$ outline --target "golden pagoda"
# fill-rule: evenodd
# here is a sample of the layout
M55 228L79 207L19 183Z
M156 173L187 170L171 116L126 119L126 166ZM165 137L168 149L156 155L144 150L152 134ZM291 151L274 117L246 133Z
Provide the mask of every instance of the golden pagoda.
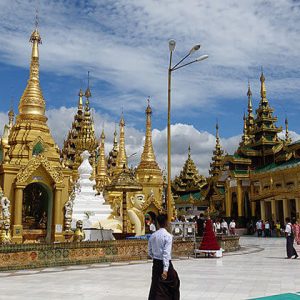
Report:
M212 163L210 163L210 168L209 172L210 176L207 180L207 185L201 190L203 199L207 203L210 208L219 212L223 211L225 207L224 202L225 197L224 196L225 190L224 185L219 179L220 174L224 171L224 152L221 147L219 133L219 125L217 121L216 128L216 143L212 158Z
M175 206L179 212L185 213L189 210L194 210L195 208L206 205L202 201L201 189L207 184L205 177L199 174L195 164L191 157L191 149L189 145L188 150L188 157L184 164L179 176L175 176L175 178L172 182L172 192L174 196Z
M156 160L153 148L152 137L152 122L151 118L152 114L152 109L150 105L149 98L148 101L148 105L145 112L146 114L146 130L145 141L143 151L141 156L141 160L136 170L135 174L138 182L144 187L142 192L145 196L145 203L143 208L145 212L153 211L156 214L162 210L163 186L163 178L162 173L160 169Z
M3 160L0 166L0 180L4 194L10 201L11 205L12 237L14 242L19 243L32 238L49 241L63 241L63 235L62 231L64 199L68 199L69 181L70 172L62 167L60 160L60 155L58 147L55 143L48 127L45 112L45 103L39 81L39 44L41 44L41 38L37 26L30 38L32 48L29 79L19 103L19 112L13 125L13 112L10 112L10 130L6 146L2 145Z
M124 168L128 169L127 158L125 146L125 122L123 114L123 111L121 117L119 124L119 128L120 132L119 137L119 147L116 159L116 164L114 170L112 174L113 177L122 172Z
M96 187L98 191L99 192L103 192L104 189L110 182L111 181L108 175L107 168L107 163L105 155L105 137L104 130L103 128L101 136L101 140L99 148L99 155L97 165L96 174Z
M107 161L107 168L108 176L111 177L112 177L113 174L116 166L118 153L118 149L117 132L115 127L114 136L113 147L109 154Z

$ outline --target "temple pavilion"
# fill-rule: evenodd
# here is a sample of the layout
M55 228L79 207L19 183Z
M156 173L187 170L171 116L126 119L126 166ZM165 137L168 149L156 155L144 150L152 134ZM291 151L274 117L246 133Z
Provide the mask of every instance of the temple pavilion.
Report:
M217 124L216 131L216 144L213 154L209 172L210 176L206 179L207 184L194 190L192 194L200 194L199 203L207 201L211 208L219 211L221 216L236 219L240 225L244 225L252 219L258 219L279 221L283 224L286 217L299 218L300 206L299 174L300 170L300 141L292 142L289 135L288 120L285 120L285 136L280 137L283 128L276 125L277 119L267 97L265 77L262 71L260 78L260 92L261 98L257 109L253 114L252 95L250 84L248 86L247 96L248 100L247 113L243 118L243 134L239 145L234 154L224 154L221 148ZM179 182L183 182L183 172L175 179L173 184L175 195L178 190ZM183 198L177 197L176 202L176 207L180 207ZM187 186L179 192L184 195L188 194L189 189Z

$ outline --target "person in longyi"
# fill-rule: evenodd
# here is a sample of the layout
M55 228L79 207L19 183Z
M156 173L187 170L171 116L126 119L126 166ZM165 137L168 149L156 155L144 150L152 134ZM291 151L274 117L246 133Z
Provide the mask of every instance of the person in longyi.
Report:
M149 247L148 252L149 256L153 259L152 276L152 280L148 300L180 300L180 293L179 289L180 285L180 281L177 273L173 267L171 260L172 240L172 236L166 229L168 224L166 215L159 215L157 218L157 222L159 226L159 230L158 230L152 234L149 240L148 247Z

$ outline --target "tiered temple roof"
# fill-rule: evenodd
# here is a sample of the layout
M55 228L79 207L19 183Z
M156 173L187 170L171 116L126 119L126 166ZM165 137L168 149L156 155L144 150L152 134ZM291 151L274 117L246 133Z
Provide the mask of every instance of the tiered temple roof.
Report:
M248 117L246 121L246 126L244 133L243 140L237 152L245 157L252 157L255 165L260 166L270 163L274 161L274 155L282 149L283 141L279 139L277 134L282 131L282 128L276 126L277 117L273 116L273 108L270 107L268 99L266 97L266 93L265 78L263 73L261 73L260 81L261 83L261 98L258 109L256 111L256 117L252 128L252 111L251 94L250 87L248 88ZM251 105L249 106L249 101Z
M97 147L97 143L95 135L94 122L90 112L90 108L89 99L91 96L91 92L89 86L84 96L81 89L80 88L79 96L77 112L74 117L71 130L69 132L67 138L64 142L64 145L62 151L62 156L65 164L72 169L76 170L80 164L81 160L80 155L84 150L88 150L91 155L91 159L94 159L95 151ZM87 97L84 108L83 107L83 96Z
M198 171L194 162L191 157L191 150L189 145L188 152L188 159L187 159L179 176L176 176L173 182L172 183L172 189L174 193L178 195L183 194L197 192L199 192L202 187L206 184L206 180L204 176L200 175Z
M215 149L213 152L212 162L210 165L210 167L209 174L214 177L218 175L221 172L223 164L223 151L221 148L219 134L219 126L217 122L216 127L216 144Z

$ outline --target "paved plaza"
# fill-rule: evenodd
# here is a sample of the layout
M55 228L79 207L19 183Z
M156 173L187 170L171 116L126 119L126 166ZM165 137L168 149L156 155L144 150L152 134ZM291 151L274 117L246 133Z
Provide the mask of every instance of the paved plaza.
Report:
M216 299L246 299L286 293L295 293L300 291L300 259L285 259L285 238L271 238L241 237L242 250L237 252L225 254L223 258L218 259L206 258L175 260L173 265L177 270L181 280L181 300ZM73 300L77 299L138 300L147 299L151 273L151 261L130 263L101 264L50 268L9 272L0 273L0 299L56 299ZM281 296L281 300L288 299Z

